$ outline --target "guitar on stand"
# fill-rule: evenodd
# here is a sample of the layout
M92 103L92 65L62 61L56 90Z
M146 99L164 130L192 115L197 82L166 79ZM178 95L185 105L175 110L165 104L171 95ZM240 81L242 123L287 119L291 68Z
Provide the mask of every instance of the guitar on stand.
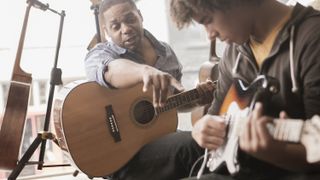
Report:
M210 45L209 61L204 62L201 66L199 72L199 78L198 76L199 82L204 82L207 80L209 80L214 81L218 79L219 73L218 67L219 59L219 58L216 53L216 42L217 41L213 40ZM201 117L207 113L208 109L210 106L210 104L208 104L203 106L195 108L194 109L191 113L191 117L192 125L194 125L196 121L200 119Z
M56 139L54 134L48 132L51 114L52 102L54 94L55 86L56 85L62 84L61 77L61 69L57 68L57 64L61 41L63 25L65 15L65 11L58 12L50 8L48 4L44 4L37 0L27 0L28 5L26 11L21 36L20 38L17 56L14 68L12 81L9 94L5 117L1 129L0 144L1 142L0 154L0 158L5 158L0 160L1 166L0 168L13 169L8 178L10 180L15 180L22 170L25 165L32 165L37 164L40 171L44 167L70 166L70 164L48 165L44 166L44 154L46 147L46 142L48 139L53 140L57 145L58 141ZM31 81L31 75L24 72L20 69L19 65L24 42L29 15L31 7L35 7L44 11L48 10L60 16L60 23L54 65L51 72L50 87L47 108L44 125L44 131L39 133L35 140L32 143L20 160L18 162L18 156L21 138L24 127L24 121L28 104L28 98ZM39 161L35 162L31 162L29 161L31 157L41 143L41 147L39 157ZM14 143L10 144L11 140ZM2 150L6 148L9 149Z
M18 47L15 61L12 74L9 91L8 98L2 124L0 124L1 129L0 132L0 169L11 170L17 165L23 131L24 129L26 114L28 106L29 93L32 80L31 74L24 72L20 67L21 57L23 49L27 26L29 13L32 5L32 3L29 3L26 9L25 16L21 33Z

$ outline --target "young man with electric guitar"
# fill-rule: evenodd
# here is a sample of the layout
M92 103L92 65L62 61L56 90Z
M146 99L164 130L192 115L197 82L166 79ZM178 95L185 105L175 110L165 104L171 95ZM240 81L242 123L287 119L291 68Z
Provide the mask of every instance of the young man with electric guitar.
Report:
M100 6L100 22L103 30L108 40L95 46L88 54L85 60L86 71L89 80L95 81L105 87L113 89L120 89L125 91L139 84L143 84L131 95L133 96L141 92L153 91L153 104L156 109L161 108L166 110L166 102L169 95L184 90L180 82L182 74L182 67L173 51L168 44L159 41L148 31L144 29L142 23L143 19L141 14L132 0L104 0ZM175 132L150 143L145 146L131 159L129 163L117 171L106 171L107 175L113 174L111 179L176 179L185 177L189 174L192 164L198 157L202 155L203 151L195 142L192 138L190 132ZM213 97L208 83L197 87L198 92L202 94L200 100L192 103L204 104ZM132 123L140 131L156 123L142 122ZM126 133L120 130L115 140L120 142L113 144L116 146L128 140L123 138ZM124 156L131 149L136 146L133 145L123 150ZM119 97L117 101L127 102L127 97ZM108 106L107 113L113 113L112 110L116 106ZM124 103L119 107L125 109L128 104ZM146 112L142 112L142 116L146 116L148 109ZM130 138L140 138L134 134ZM143 136L149 136L150 134L144 132ZM124 157L119 156L119 162ZM116 118L120 118L121 114L118 114ZM113 125L112 130L118 127ZM157 114L163 110L155 112ZM110 159L114 154L110 154ZM103 161L108 162L108 158ZM186 108L190 106L185 105Z
M273 117L279 117L280 111L285 111L291 119L309 119L316 114L320 114L320 60L320 12L308 7L298 4L293 7L287 6L275 0L171 0L171 14L180 29L194 21L204 26L210 39L218 38L228 43L224 54L219 64L219 77L217 89L214 93L214 101L208 113L195 124L192 135L200 146L211 151L212 156L208 164L211 171L221 173L220 161L217 156L223 157L231 174L237 179L281 179L292 174L314 172L320 172L320 164L307 162L305 148L300 144L274 140L270 134L265 122L259 120L254 115L254 105L246 108L250 103L241 103L243 92L247 91L255 82L262 78L272 77L279 82L279 87L270 86L269 92L279 92L265 99L269 102L264 104L264 114ZM208 178L220 178L211 173ZM263 82L260 87L266 87ZM256 94L255 88L251 94ZM238 126L230 126L234 124Z

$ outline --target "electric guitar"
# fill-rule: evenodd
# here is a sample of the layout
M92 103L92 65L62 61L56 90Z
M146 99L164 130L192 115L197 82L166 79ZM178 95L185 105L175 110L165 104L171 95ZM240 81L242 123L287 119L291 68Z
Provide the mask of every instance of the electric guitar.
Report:
M209 153L210 157L207 163L207 167L212 171L216 170L224 161L230 174L234 174L238 172L240 168L237 157L239 142L239 136L241 133L256 100L252 100L250 107L248 107L249 98L245 98L247 91L251 88L240 88L244 85L238 86L232 85L228 92L221 109L220 113L224 118L227 124L228 133L227 134L225 143L217 149L212 151ZM301 143L305 146L307 153L307 160L309 163L320 161L320 118L317 115L310 120L305 121L301 120L291 119L284 120L274 119L272 123L268 124L267 129L268 127L269 132L275 140L297 143ZM271 86L266 88L264 89L279 89Z
M155 139L172 132L176 131L178 121L176 108L188 104L198 102L202 97L198 90L194 89L171 96L168 98L164 107L154 108L152 101L152 90L142 93L142 84L126 89L120 89L114 90L105 88L94 82L82 82L76 81L64 87L55 100L54 109L54 119L56 131L59 141L60 147L68 152L69 156L76 166L83 172L91 177L103 177L111 174L118 170L128 162L138 151L141 147ZM212 92L216 86L216 82L208 82Z

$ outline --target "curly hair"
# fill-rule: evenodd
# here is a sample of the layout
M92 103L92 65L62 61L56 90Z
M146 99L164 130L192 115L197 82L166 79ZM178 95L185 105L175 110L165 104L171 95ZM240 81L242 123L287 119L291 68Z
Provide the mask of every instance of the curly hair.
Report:
M218 10L222 10L222 11L226 10L231 7L232 7L246 3L257 3L263 1L261 0L171 0L170 5L170 14L172 19L176 24L179 29L189 25L192 21L192 19L193 15L202 12Z

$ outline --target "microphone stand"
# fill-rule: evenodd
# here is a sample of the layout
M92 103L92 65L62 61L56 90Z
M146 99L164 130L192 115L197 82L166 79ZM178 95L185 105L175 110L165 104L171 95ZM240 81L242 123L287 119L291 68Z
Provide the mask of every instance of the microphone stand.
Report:
M11 173L8 178L10 180L15 180L25 166L26 165L38 164L38 169L40 170L44 167L70 166L70 164L44 165L44 157L47 139L51 140L59 146L58 140L56 139L54 134L48 131L49 129L50 119L51 115L52 103L54 95L55 85L59 85L62 84L61 77L62 72L61 69L57 68L57 65L60 48L61 42L62 32L65 14L65 11L62 10L60 13L50 8L48 4L45 5L37 0L27 0L28 6L27 10L32 6L33 6L42 10L49 10L54 13L58 14L60 17L60 23L56 51L54 63L51 73L50 88L46 114L43 132L39 132L37 136L22 157L16 166ZM29 161L31 157L41 143L41 146L39 158L39 162L31 162ZM26 11L25 19L28 19L29 11Z

